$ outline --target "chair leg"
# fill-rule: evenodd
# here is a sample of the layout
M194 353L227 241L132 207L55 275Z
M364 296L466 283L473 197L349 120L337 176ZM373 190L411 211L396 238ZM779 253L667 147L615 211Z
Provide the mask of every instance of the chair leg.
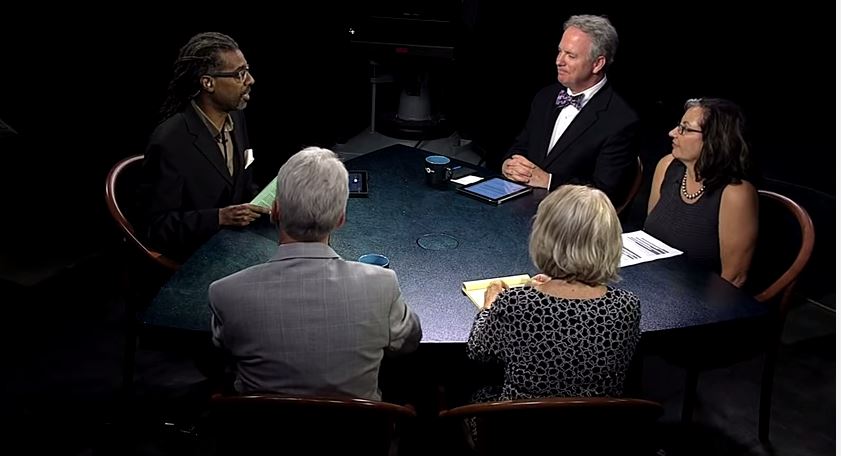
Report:
M763 370L760 397L758 427L758 437L761 442L769 442L770 415L771 403L773 387L773 381L776 363L777 353L777 348L775 344L766 354Z
M688 367L686 374L684 392L684 400L681 420L684 425L688 425L692 422L693 414L697 397L697 393L696 393L699 376L699 369L692 367Z
M133 393L137 338L138 328L137 318L132 305L127 304L126 314L124 348L121 369L122 378L121 387L121 393L125 402L129 401Z
M642 386L643 364L644 360L640 349L637 349L632 358L626 376L624 386L624 395L631 397L642 396Z

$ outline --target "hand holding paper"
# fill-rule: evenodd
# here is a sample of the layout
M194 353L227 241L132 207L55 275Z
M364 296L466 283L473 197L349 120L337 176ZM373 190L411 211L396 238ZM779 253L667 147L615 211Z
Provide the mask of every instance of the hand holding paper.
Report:
M493 282L498 281L502 282L505 288L523 286L528 285L532 279L526 274L503 277L470 281L463 282L462 290L467 297L471 300L477 308L481 309L485 308L486 289L488 289ZM494 299L497 297L494 294ZM502 291L500 290L497 294Z
M498 280L493 280L490 284L485 290L484 295L484 309L489 309L492 307L493 303L497 297L503 290L508 288L504 281Z
M220 226L232 226L243 227L248 225L262 215L270 213L268 209L260 206L249 204L239 204L220 208L218 212L218 222Z

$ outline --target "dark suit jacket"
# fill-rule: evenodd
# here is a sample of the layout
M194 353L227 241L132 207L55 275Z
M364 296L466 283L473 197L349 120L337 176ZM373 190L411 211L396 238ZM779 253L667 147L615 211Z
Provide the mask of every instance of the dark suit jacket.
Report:
M639 120L637 115L623 99L607 84L600 89L578 114L547 156L547 150L559 111L554 104L560 90L566 90L561 84L557 83L544 88L536 94L533 100L529 117L525 127L505 158L520 153L545 171L552 173L551 190L563 184L574 184L591 185L603 190L616 205L623 200L634 177L635 159L638 154L638 140Z
M159 124L152 134L146 150L143 166L141 190L142 211L144 218L141 232L152 247L172 257L183 261L198 247L219 230L218 209L234 204L249 202L253 195L252 180L252 168L245 169L245 150L250 148L243 113L238 111L231 113L233 124L234 176L230 175L218 146L208 129L192 106L188 105L184 110Z

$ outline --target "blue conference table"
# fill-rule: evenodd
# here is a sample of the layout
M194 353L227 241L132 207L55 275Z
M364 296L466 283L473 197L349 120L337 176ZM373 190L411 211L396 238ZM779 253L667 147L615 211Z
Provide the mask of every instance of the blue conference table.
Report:
M367 170L369 177L369 197L349 199L346 224L331 235L330 244L344 259L353 260L366 253L380 253L389 257L392 269L396 272L406 301L420 317L424 331L423 342L466 342L477 309L461 291L462 281L537 272L530 261L527 248L532 216L545 191L540 191L494 206L457 193L453 184L447 189L434 189L424 185L424 158L431 153L401 145L394 145L345 162L349 170ZM684 330L702 329L760 319L767 315L767 308L713 273L697 269L680 256L622 268L620 286L639 295L642 307L641 327L644 338ZM151 327L209 333L210 317L206 288L212 281L270 258L278 245L276 229L266 221L244 230L222 230L197 251L164 286L144 314L144 322ZM488 171L480 169L476 172L481 175Z

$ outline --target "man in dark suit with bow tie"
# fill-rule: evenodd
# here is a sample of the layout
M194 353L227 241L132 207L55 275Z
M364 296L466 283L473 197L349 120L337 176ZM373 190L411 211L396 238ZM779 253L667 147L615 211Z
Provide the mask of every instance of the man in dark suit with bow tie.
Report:
M152 247L181 262L222 227L240 227L248 225L262 214L268 214L268 209L248 204L254 194L250 165L253 159L242 112L250 98L250 91L254 81L246 61L236 42L228 36L220 33L201 33L193 37L181 49L174 66L174 76L170 82L167 97L161 110L163 119L152 134L145 153L141 189L144 220L140 231Z
M534 97L526 126L510 150L502 166L503 175L512 180L551 190L567 183L591 185L605 192L617 206L624 199L634 175L635 161L638 151L638 136L639 118L627 103L615 92L607 81L605 72L613 60L618 44L618 37L615 29L607 19L599 16L583 15L571 17L564 25L564 33L559 45L556 61L559 82L543 89Z

